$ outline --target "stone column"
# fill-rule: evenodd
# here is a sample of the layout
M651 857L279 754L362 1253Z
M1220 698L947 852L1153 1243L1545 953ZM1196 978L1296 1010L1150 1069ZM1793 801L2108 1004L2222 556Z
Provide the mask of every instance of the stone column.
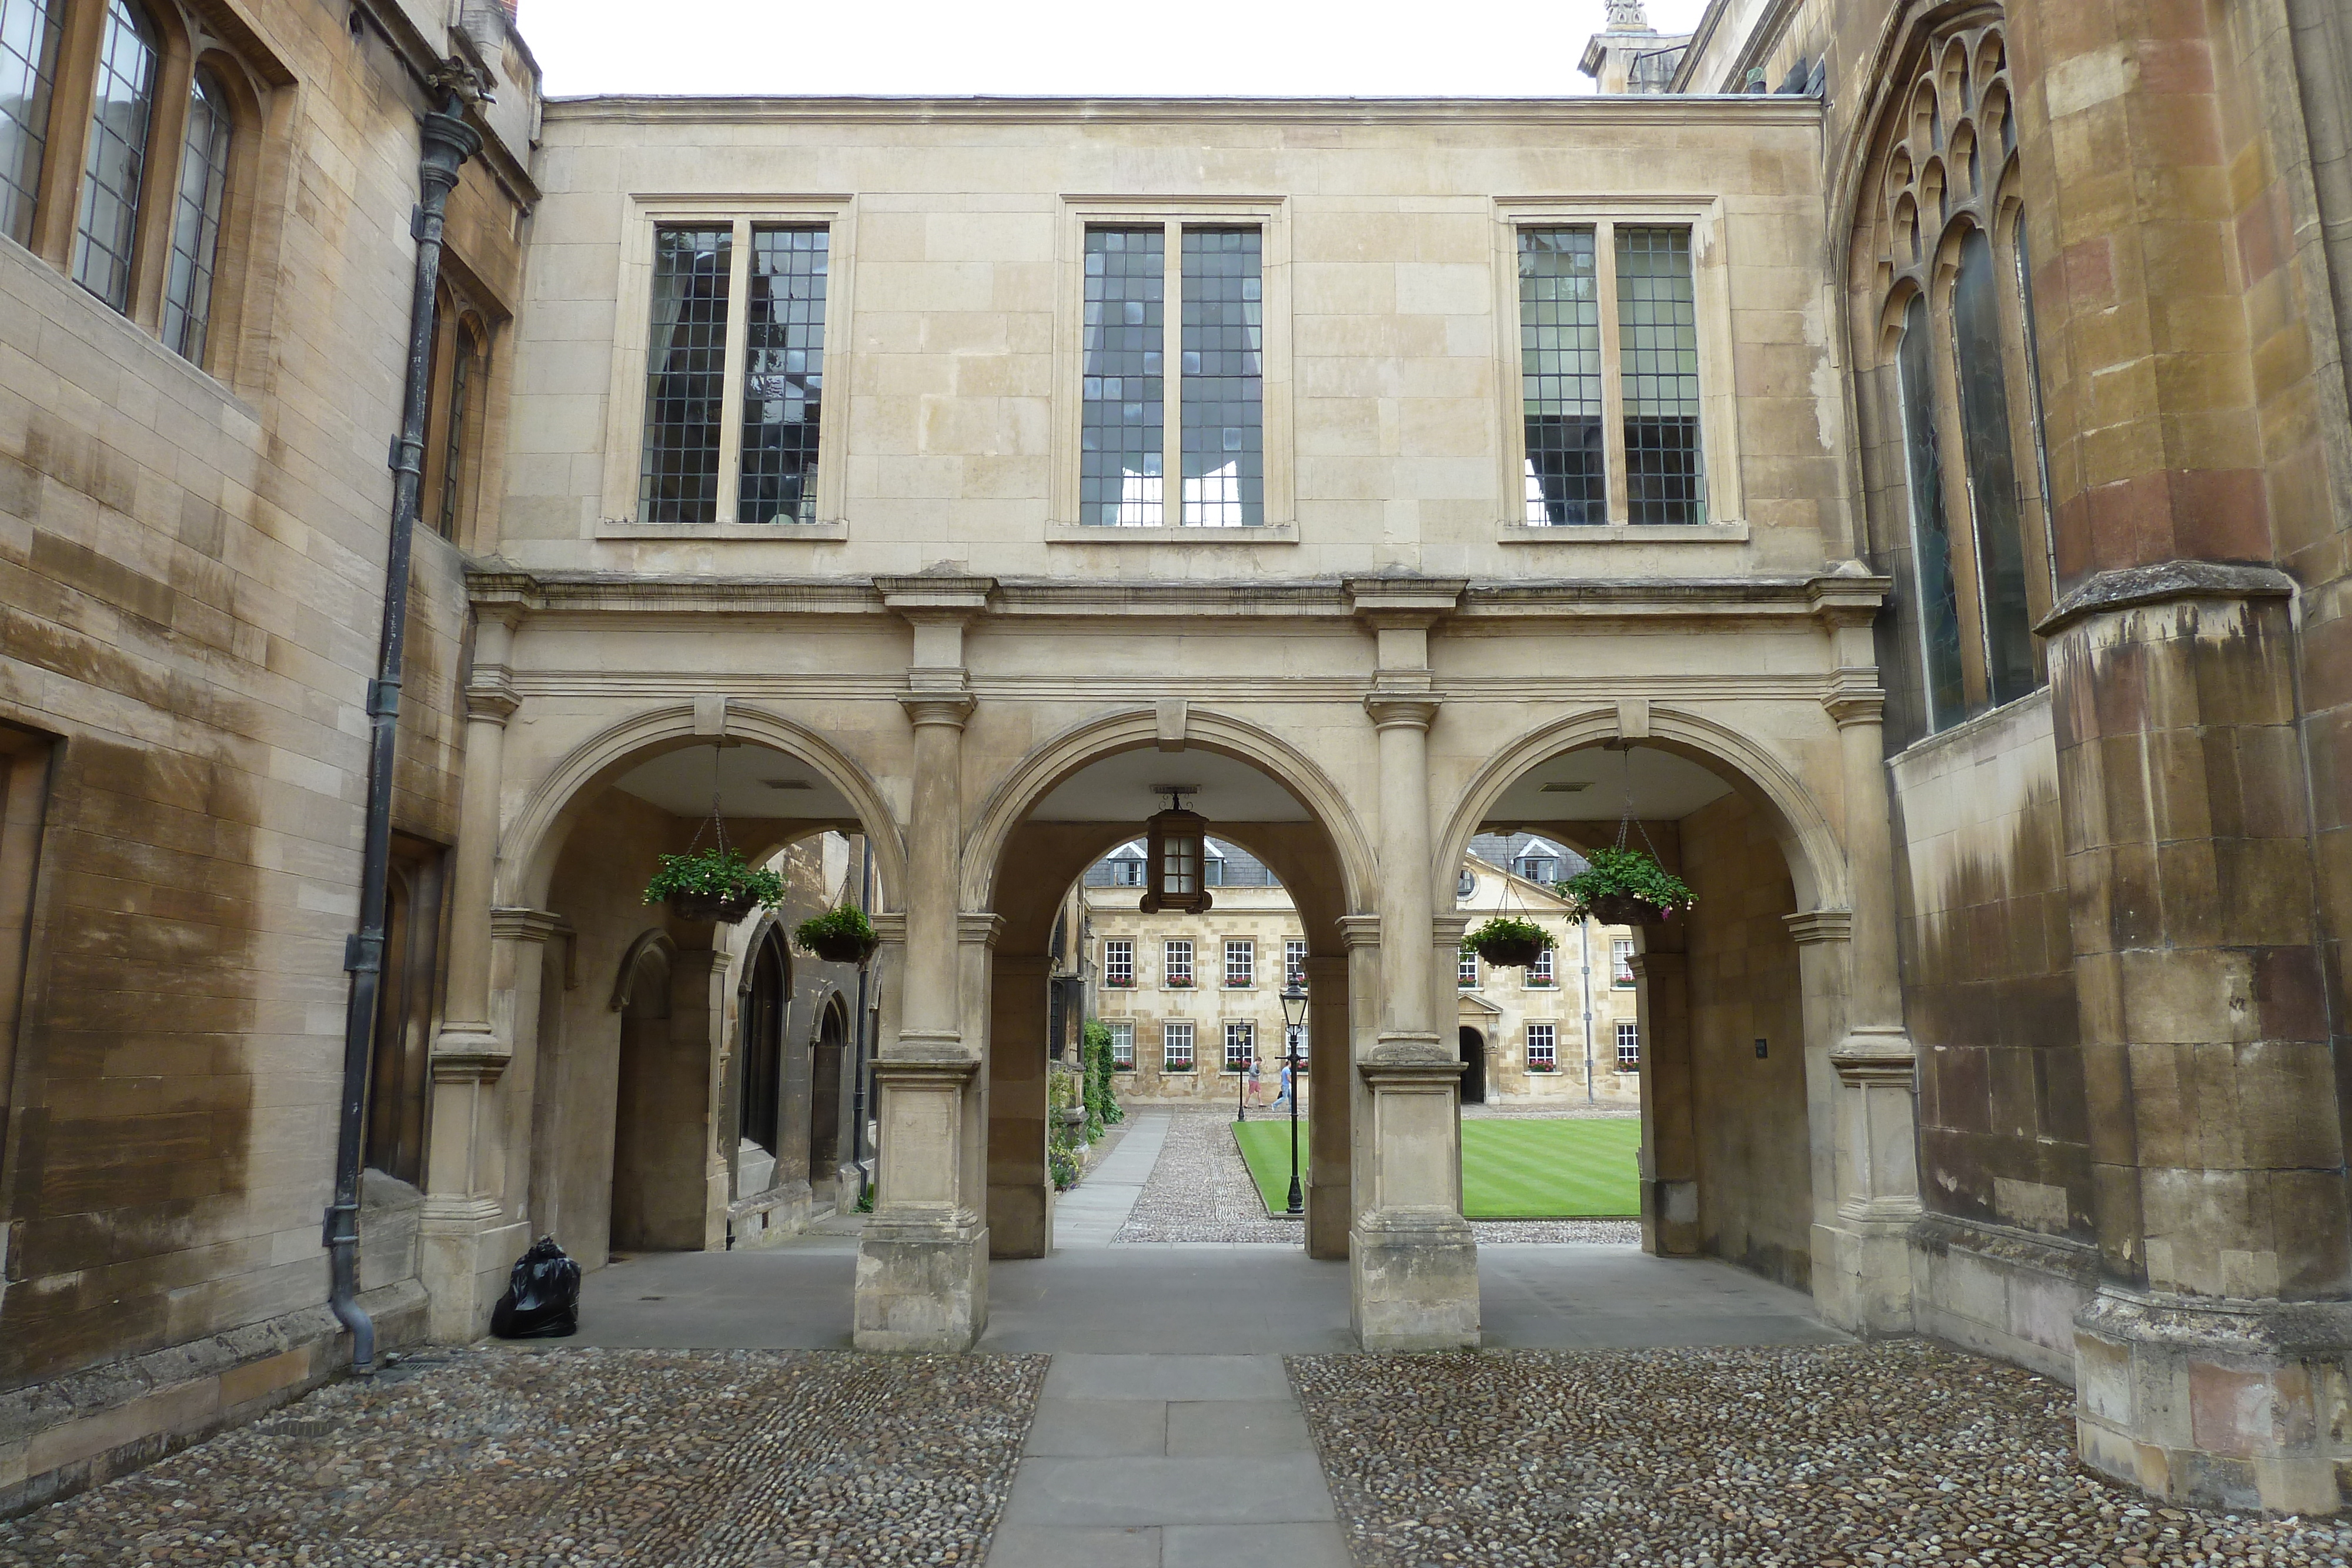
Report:
M1357 1066L1370 1092L1370 1201L1355 1224L1351 1252L1355 1327L1368 1350L1416 1350L1475 1346L1479 1333L1479 1298L1475 1242L1461 1212L1457 1087L1462 1067L1456 1047L1436 1031L1431 999L1433 908L1427 773L1427 731L1440 706L1433 696L1409 689L1368 696L1366 708L1379 730L1381 852L1381 1020L1376 1042Z
M511 1111L500 1083L516 1050L510 1016L502 1030L493 1013L493 889L499 837L504 730L520 704L509 664L517 609L484 606L478 617L472 663L464 694L467 719L458 835L453 867L444 1019L431 1048L430 1068L434 1087L427 1140L426 1191L420 1221L420 1273L430 1300L429 1332L438 1340L466 1342L487 1331L488 1315L528 1228L504 1179Z
M1047 982L1054 967L1050 956L995 955L989 1033L988 1223L992 1257L1043 1258L1050 1249L1052 1186L1046 1155L1050 1115L1046 1030L1048 1016Z
M969 1350L985 1325L988 1232L971 1168L978 1156L969 1103L979 1093L977 1042L965 1040L959 913L962 827L961 737L972 699L940 684L901 696L915 734L900 1024L874 1064L880 1121L877 1204L862 1237L856 1284L855 1342L860 1350Z
M1687 956L1682 950L1662 950L1646 945L1658 939L1664 928L1653 927L1644 938L1644 949L1632 956L1641 1053L1641 1218L1643 1250L1658 1256L1697 1256L1701 1249L1695 1125L1695 1090L1688 1018Z
M1881 719L1885 702L1873 667L1848 664L1838 669L1823 705L1838 727L1851 917L1841 922L1823 911L1790 922L1800 945L1809 1034L1809 1099L1833 1098L1835 1214L1816 1223L1814 1291L1825 1319L1861 1335L1907 1333L1912 1330L1908 1232L1921 1215L1916 1157L1916 1052L1903 1020L1889 796ZM1843 1030L1836 1025L1836 986L1807 955L1842 942L1848 951ZM1853 658L1867 634L1859 624L1839 626L1840 652ZM1813 1065L1812 1051L1831 1039L1825 1075Z
M1306 1184L1307 1249L1310 1258L1336 1260L1348 1257L1351 1210L1352 1043L1349 962L1345 956L1308 956L1305 967L1309 993L1307 1099L1309 1170Z

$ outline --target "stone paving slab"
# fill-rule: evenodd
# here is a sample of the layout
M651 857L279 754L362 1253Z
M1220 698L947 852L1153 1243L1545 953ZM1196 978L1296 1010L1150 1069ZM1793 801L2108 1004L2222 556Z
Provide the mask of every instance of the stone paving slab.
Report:
M1238 1457L1310 1450L1311 1437L1295 1398L1285 1399L1172 1402L1166 1406L1165 1452L1178 1456L1225 1455Z
M1293 1398L1281 1357L1274 1354L1055 1354L1042 1396L1048 1400L1121 1401L1126 1400L1278 1400L1286 1404Z
M1020 1468L1005 1513L1007 1523L1076 1525L1259 1524L1328 1521L1336 1517L1322 1473L1311 1452L1245 1458L1157 1456L1092 1458L1027 1457Z
M1169 1528L1163 1531L1160 1568L1353 1568L1353 1561L1339 1532L1330 1526L1293 1524L1239 1528L1209 1525Z

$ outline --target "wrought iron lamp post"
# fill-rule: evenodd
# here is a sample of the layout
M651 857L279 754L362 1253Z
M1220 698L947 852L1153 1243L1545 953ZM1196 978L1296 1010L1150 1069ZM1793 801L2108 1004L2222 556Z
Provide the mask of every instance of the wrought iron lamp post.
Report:
M1298 1112L1300 1082L1297 1048L1305 1025L1308 995L1302 982L1293 976L1280 995L1285 1022L1286 1063L1288 1071L1287 1092L1289 1100L1291 1174L1286 1211L1290 1216L1303 1216L1303 1195L1298 1165Z

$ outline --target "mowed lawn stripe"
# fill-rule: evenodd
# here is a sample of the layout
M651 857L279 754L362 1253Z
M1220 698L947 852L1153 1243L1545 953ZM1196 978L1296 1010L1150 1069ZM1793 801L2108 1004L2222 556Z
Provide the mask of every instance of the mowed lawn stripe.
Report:
M1462 1124L1465 1214L1470 1218L1539 1218L1634 1216L1640 1207L1636 1156L1640 1135L1637 1119L1600 1120L1475 1119ZM1289 1131L1286 1118L1234 1124L1236 1140L1271 1214L1286 1209L1290 1176ZM1299 1139L1302 1178L1307 1157L1307 1130L1302 1122Z

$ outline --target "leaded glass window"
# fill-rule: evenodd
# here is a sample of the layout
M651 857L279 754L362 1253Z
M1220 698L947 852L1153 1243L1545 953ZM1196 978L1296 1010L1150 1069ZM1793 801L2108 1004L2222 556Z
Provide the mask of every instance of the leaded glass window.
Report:
M1618 226L1614 235L1629 522L1635 524L1696 524L1706 521L1701 430L1696 308L1688 228Z
M1259 228L1185 228L1182 232L1181 373L1182 465L1182 522L1187 526L1254 527L1264 522L1263 309L1262 241Z
M0 230L20 244L28 242L45 154L59 36L57 0L0 0Z
M709 524L717 521L732 236L731 227L663 227L656 235L651 327L646 374L646 407L639 493L640 520L650 523Z
M1533 525L1602 524L1608 522L1604 454L1600 308L1594 233L1591 228L1522 228L1518 236L1521 350L1526 450L1525 522Z
M436 519L437 531L445 538L455 539L457 536L469 420L471 386L480 347L469 325L460 322L449 342L453 358L449 381L441 477L441 493Z
M750 268L739 517L744 522L814 523L816 519L816 489L829 235L824 227L755 227Z
M1940 729L1958 722L1966 714L1958 594L1952 569L1950 533L1944 503L1943 476L1937 423L1927 304L1924 296L1915 294L1906 308L1897 365L1911 510L1912 542L1930 728Z
M109 0L98 65L74 269L75 280L118 310L127 310L159 56L157 37L151 21L132 0Z
M199 69L192 82L175 206L162 327L163 342L192 361L204 363L219 234L225 204L232 133L230 109L222 85L210 70Z
M1164 230L1155 226L1086 230L1084 325L1085 347L1080 479L1080 514L1083 523L1106 526L1152 527L1164 526L1166 259Z
M1998 275L1990 240L1981 229L1971 229L1961 241L1951 308L1963 449L1976 529L1977 568L1983 598L1988 674L1991 701L1997 706L2024 695L2037 686L2025 573L2024 545L1996 278Z

